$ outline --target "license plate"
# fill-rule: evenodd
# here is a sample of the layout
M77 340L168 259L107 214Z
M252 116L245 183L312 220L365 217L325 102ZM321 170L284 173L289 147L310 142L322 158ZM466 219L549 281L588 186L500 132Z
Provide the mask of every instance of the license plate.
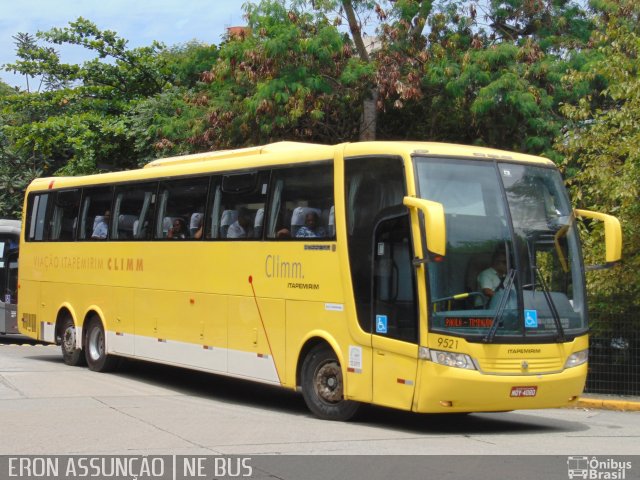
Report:
M537 386L515 386L511 388L511 392L510 396L518 398L525 397L535 397L537 392Z

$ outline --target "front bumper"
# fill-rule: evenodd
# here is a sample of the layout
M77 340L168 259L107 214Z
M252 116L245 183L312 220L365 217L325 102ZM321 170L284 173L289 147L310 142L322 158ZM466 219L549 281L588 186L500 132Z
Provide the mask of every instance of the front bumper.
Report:
M558 373L525 375L499 375L485 374L475 371L443 366L429 361L422 361L420 378L414 398L412 411L424 413L488 412L563 407L577 402L577 398L583 391L587 374L587 363ZM513 387L536 387L535 396L512 396Z

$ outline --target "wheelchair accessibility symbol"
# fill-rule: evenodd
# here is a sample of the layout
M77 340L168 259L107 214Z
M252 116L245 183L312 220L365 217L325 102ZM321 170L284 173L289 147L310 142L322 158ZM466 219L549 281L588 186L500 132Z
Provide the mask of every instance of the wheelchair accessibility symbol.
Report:
M388 317L385 315L376 315L376 333L388 333Z
M538 326L538 319L537 310L526 310L524 311L525 315L525 327L528 328L537 328Z

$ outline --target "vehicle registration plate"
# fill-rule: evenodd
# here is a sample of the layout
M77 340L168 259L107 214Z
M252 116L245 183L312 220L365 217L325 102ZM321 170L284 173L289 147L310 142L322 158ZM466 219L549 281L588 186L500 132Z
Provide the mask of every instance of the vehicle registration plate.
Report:
M515 386L511 388L511 392L510 396L519 398L522 397L535 397L537 392L537 386Z

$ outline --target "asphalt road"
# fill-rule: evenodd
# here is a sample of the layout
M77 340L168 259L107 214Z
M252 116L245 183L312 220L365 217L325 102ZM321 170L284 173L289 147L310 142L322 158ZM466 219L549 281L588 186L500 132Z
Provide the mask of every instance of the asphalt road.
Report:
M465 415L421 415L366 406L354 421L343 423L318 420L308 412L301 395L283 389L181 369L129 361L116 373L102 374L64 364L58 347L30 344L21 339L0 338L0 455L51 454L115 454L232 455L287 454L322 455L326 454L389 455L630 455L637 454L640 437L640 414L588 409L560 409Z

